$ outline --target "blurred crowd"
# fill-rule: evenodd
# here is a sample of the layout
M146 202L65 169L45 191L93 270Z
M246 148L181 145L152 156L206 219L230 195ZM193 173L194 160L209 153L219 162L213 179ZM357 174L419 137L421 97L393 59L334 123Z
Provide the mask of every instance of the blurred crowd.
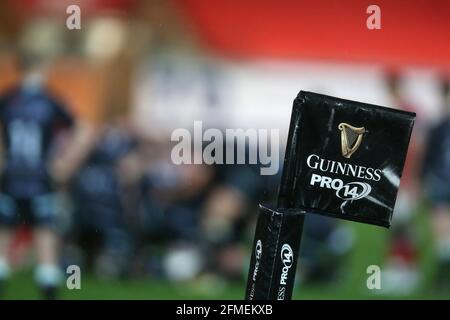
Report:
M259 202L274 202L281 171L275 176L261 176L258 165L208 165L204 164L176 165L171 161L171 131L178 127L190 127L196 118L204 120L207 126L222 129L235 125L236 109L227 110L229 79L220 76L220 64L200 49L194 32L184 25L166 1L97 1L98 8L89 8L82 30L69 31L65 26L66 15L59 16L53 12L35 15L24 9L17 22L10 18L0 25L0 70L6 75L1 82L0 106L2 135L2 186L0 190L0 288L12 270L27 262L32 230L38 253L35 278L47 297L52 297L61 277L56 270L75 264L101 278L142 277L180 281L214 277L243 282L247 275L251 240ZM385 270L386 290L393 293L406 293L416 289L420 281L418 238L412 225L416 214L420 213L420 199L425 199L435 241L435 254L439 266L436 283L444 287L450 284L450 173L449 79L436 73L437 99L442 106L437 121L429 118L423 108L413 105L403 92L403 73L398 70L383 71L383 88L392 106L418 113L396 210ZM307 216L301 255L300 280L306 282L328 282L338 279L355 242L354 235L348 224L318 216ZM0 11L19 10L13 5L1 4ZM128 13L130 4L138 5L131 17ZM287 114L282 120L289 118L290 105L286 105Z

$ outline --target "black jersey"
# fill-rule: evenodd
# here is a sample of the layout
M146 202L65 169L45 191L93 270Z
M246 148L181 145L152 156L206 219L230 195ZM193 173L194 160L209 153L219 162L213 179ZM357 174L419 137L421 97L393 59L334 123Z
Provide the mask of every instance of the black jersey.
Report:
M51 96L45 90L37 89L16 88L0 98L0 121L5 152L4 157L4 166L2 174L3 185L2 191L16 198L27 198L42 194L50 191L50 180L48 172L48 162L55 139L61 130L72 126L74 122L73 117Z
M430 131L427 143L427 149L424 156L422 175L426 178L433 176L444 182L449 183L450 181L450 117L446 117L440 122Z
M115 203L119 197L120 192L120 188L117 175L117 166L120 160L128 154L135 147L135 140L126 132L118 128L108 127L104 132L101 138L88 158L85 164L78 174L76 185L76 189L79 195L83 196L86 202L92 201L96 202Z

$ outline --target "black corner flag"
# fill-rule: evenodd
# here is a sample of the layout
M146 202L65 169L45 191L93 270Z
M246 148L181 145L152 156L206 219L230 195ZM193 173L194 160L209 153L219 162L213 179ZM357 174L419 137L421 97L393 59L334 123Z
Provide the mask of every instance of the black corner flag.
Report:
M277 208L260 205L260 212L256 228L247 286L246 300L291 300L305 213L312 213L386 227L390 225L415 117L414 113L307 92L301 91L294 102L284 162L282 179L279 189Z

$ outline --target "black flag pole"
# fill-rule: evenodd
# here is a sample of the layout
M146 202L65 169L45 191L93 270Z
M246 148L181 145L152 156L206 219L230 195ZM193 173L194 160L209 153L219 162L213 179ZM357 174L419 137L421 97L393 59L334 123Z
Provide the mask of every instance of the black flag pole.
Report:
M263 205L259 206L260 214L258 218L247 284L246 300L290 300L292 295L299 252L303 229L305 213L299 212L291 212L282 208L288 208L291 201L291 186L293 176L291 172L293 162L290 160L298 142L297 133L299 118L297 114L298 110L294 105L291 118L290 129L286 149L282 176L278 191L276 209ZM288 148L291 144L292 148Z
M294 101L283 167L282 179L279 188L276 207L260 204L252 251L245 298L249 300L289 300L292 296L305 216L310 213L386 227L390 226L391 220L415 117L414 113L302 91Z

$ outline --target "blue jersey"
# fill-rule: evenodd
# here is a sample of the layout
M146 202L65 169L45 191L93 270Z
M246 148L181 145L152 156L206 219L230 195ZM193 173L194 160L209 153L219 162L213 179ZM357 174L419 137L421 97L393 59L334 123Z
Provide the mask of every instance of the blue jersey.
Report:
M450 118L445 118L436 126L430 132L427 143L427 149L424 156L423 167L423 176L428 177L426 176L433 175L446 182L450 182Z
M70 114L44 90L28 90L20 88L16 88L0 98L0 121L5 152L3 156L5 164L2 175L2 191L16 198L30 198L50 191L50 180L48 172L48 162L55 139L61 130L73 126L74 120Z
M113 127L109 127L104 131L103 135L88 158L84 166L78 174L75 185L77 193L85 199L84 206L86 206L86 202L100 202L112 204L118 201L120 193L120 188L117 173L117 164L134 148L135 144L134 140L125 131Z

